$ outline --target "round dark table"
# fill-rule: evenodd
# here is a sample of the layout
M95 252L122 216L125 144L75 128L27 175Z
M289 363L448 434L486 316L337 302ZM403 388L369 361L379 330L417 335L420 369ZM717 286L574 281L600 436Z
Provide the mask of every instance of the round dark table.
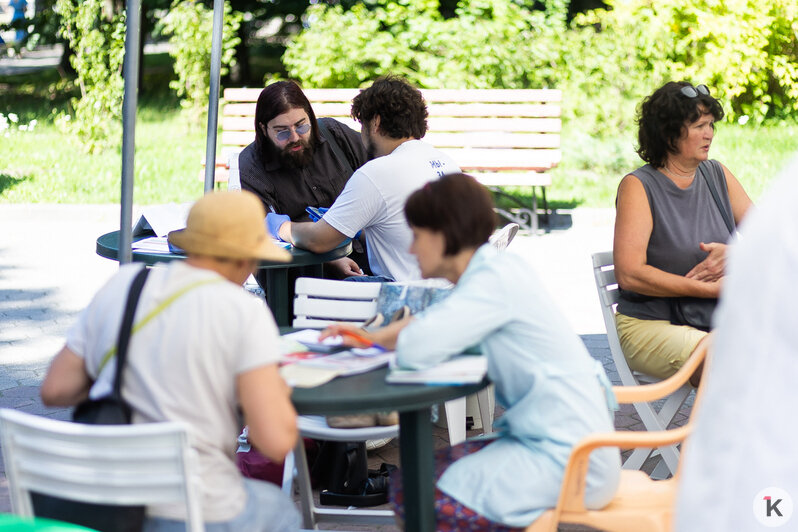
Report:
M434 494L434 457L432 423L430 417L430 406L436 404L475 393L489 384L487 378L478 384L455 386L441 386L385 383L388 368L373 371L348 377L339 377L321 386L310 388L295 388L292 393L292 401L298 413L304 415L333 415L398 410L400 420L400 453L404 492L405 518L405 530L415 532L435 531Z
M313 277L322 277L322 264L349 255L352 250L351 241L346 240L336 248L326 253L316 253L293 247L288 250L292 257L292 262L288 263L265 261L261 261L258 267L266 272L266 284L265 288L267 302L273 313L278 326L290 326L292 319L292 310L294 295L294 288L293 283L289 281L289 270L296 268L302 268L302 275ZM102 235L96 240L96 253L102 257L118 261L119 231L113 231ZM185 259L186 255L170 253L144 252L133 250L132 255L133 262L141 262L151 266L158 263ZM149 234L132 237L134 242L155 235Z

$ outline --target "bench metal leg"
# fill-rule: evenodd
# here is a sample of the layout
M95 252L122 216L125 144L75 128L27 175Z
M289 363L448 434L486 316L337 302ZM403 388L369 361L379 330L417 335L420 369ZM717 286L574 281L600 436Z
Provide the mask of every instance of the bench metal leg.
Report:
M504 218L519 225L522 230L536 234L540 227L537 209L537 198L535 188L533 185L532 194L531 207L523 203L513 196L505 192L499 187L488 187L495 195L507 198L514 202L519 207L508 210L500 208L493 208L497 213Z

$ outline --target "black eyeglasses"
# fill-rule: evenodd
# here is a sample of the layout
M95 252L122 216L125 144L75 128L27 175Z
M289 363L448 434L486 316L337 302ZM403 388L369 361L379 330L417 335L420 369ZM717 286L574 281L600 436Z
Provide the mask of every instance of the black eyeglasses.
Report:
M704 84L700 84L694 87L690 85L681 87L681 93L689 98L694 98L701 94L707 96L710 94L708 87Z
M282 129L276 132L275 135L276 139L282 142L289 140L291 136L292 129L296 132L298 136L304 135L310 131L311 127L311 123L305 123L294 127L288 125L286 129Z

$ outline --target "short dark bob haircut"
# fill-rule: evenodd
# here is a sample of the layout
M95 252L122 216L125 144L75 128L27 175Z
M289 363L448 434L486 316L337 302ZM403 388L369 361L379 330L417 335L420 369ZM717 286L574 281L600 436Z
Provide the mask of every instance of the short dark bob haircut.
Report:
M316 117L309 101L298 84L291 80L273 82L262 90L257 100L255 116L255 129L257 146L263 147L268 140L258 124L263 124L264 128L272 119L293 109L298 108L302 109L307 113L311 126L311 141L315 146L319 141L319 136Z
M411 194L406 202L404 211L408 224L412 227L421 228L443 233L446 244L444 254L450 256L456 254L465 248L476 248L487 242L498 222L493 207L493 202L489 191L472 177L466 174L456 173L446 175L425 185Z
M384 135L394 139L410 138L421 139L427 131L427 118L428 114L425 101L420 91L402 78L394 75L388 75L377 79L370 87L361 91L353 100L350 115L364 126L376 116L380 117L379 131Z
M696 91L697 96L689 97L681 92L683 87L693 87L690 83L684 81L676 82L671 81L661 87L643 101L638 112L638 155L646 162L657 168L663 167L669 154L677 153L676 142L682 137L686 123L694 123L704 114L710 113L717 122L723 118L724 112L720 103L710 95L706 95Z

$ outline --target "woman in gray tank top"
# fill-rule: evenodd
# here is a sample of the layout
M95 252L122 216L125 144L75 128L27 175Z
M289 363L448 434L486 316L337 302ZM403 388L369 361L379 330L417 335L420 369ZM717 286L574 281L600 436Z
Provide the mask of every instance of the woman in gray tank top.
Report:
M708 152L714 135L714 123L725 115L721 106L705 85L694 86L686 82L668 82L644 100L640 108L638 122L639 155L648 164L623 177L617 193L614 244L615 273L622 293L615 317L622 349L631 369L661 378L669 377L684 363L707 332L722 283L727 241L751 205L750 199L738 181L725 166L709 158Z

